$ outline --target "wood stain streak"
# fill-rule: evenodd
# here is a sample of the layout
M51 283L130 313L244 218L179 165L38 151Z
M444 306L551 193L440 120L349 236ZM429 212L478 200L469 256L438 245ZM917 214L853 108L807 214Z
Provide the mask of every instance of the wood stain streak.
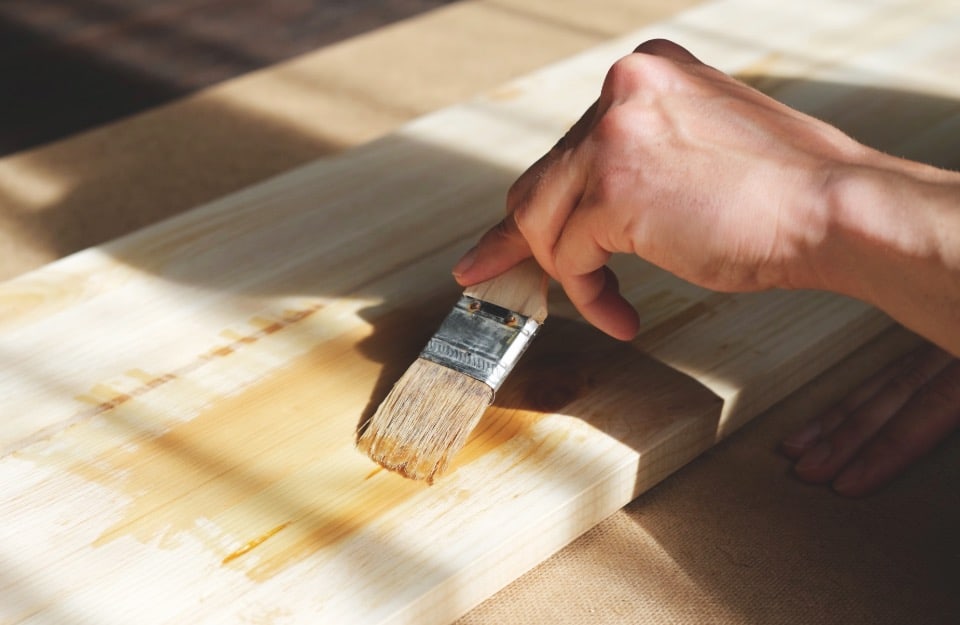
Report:
M219 400L195 418L139 443L136 448L114 447L72 466L71 471L127 494L129 501L122 519L103 532L93 544L104 545L123 536L173 549L188 535L200 541L225 564L233 563L256 547L259 556L246 573L255 580L268 578L288 565L340 541L427 487L384 472L377 480L370 480L372 463L352 448L355 413L367 400L370 390L367 382L375 378L380 364L363 356L354 348L369 330L362 329L327 343L237 394ZM149 423L155 419L141 403L118 406L122 423ZM223 544L243 545L224 554Z
M287 310L279 320L264 321L261 317L252 318L250 324L261 326L259 330L251 334L239 336L230 343L213 349L201 355L198 360L173 372L154 376L144 373L141 369L127 372L128 377L139 379L144 383L140 386L125 392L117 392L105 385L97 385L88 393L75 397L79 401L94 405L91 409L86 410L69 420L69 424L75 422L77 417L88 418L110 411L127 402L195 370L199 366L214 359L229 356L243 347L254 343L308 317L321 309L323 305L319 304L302 310Z
M249 541L235 551L226 556L222 561L222 564L225 565L234 560L246 554L290 525L289 521L273 528L267 532Z
M130 400L135 396L140 395L150 389L145 386L130 392L124 393L118 392L111 388L105 385L96 385L91 389L89 393L75 397L77 400L94 406L90 416L105 412L125 403Z
M202 355L176 370L159 375L152 375L139 369L126 372L127 376L141 381L141 385L123 392L117 391L106 385L96 385L90 392L76 396L75 400L89 405L91 407L79 410L69 417L48 427L41 428L31 434L0 449L0 457L23 451L31 446L49 439L66 430L97 416L114 410L127 404L132 400L178 379L185 378L212 360L234 353L243 346L252 344L293 324L307 318L323 308L325 304L319 303L302 309L285 311L279 319L271 320L254 332L244 335L226 329L221 335L233 339L229 344ZM261 318L253 318L249 323L255 327Z
M426 487L380 470L352 447L357 408L369 401L369 385L384 362L407 361L420 345L396 340L410 325L411 311L377 312L375 333L365 326L323 344L234 396L222 398L193 419L151 436L150 424L163 417L149 414L147 404L118 400L109 388L99 388L88 398L102 408L117 411L114 423L125 426L143 424L135 446L113 447L95 456L72 462L71 471L127 494L130 500L123 519L103 531L93 545L102 546L124 535L165 548L177 547L183 536L191 535L229 564L255 547L260 555L247 573L251 578L266 579L291 563L341 541ZM233 340L225 347L236 349L310 315L313 311L288 311L281 320L253 319L259 330L252 335L220 334ZM135 395L182 378L187 371L157 377L138 369L127 374L141 383ZM252 534L258 537L225 554L222 545L237 544ZM423 322L422 309L414 313Z

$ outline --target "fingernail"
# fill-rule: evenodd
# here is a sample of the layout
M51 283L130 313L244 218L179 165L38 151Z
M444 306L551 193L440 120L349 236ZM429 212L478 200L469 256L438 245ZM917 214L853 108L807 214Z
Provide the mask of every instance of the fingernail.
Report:
M452 274L458 277L467 272L474 263L476 259L478 251L476 246L474 246L463 255L459 261L454 266L452 270Z
M822 428L819 421L811 421L800 430L783 440L783 445L798 449L806 448L819 438Z
M831 454L832 448L829 441L822 441L802 456L796 465L796 469L800 471L804 471L817 468L825 462Z
M833 489L842 494L847 491L854 489L860 485L865 474L866 466L864 461L861 459L855 461L846 468L836 479L833 483Z

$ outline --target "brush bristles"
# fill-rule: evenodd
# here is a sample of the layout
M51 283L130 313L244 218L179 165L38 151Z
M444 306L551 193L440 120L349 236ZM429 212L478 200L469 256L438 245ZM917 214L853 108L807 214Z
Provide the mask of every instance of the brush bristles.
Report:
M410 478L432 483L434 478L444 472L453 456L464 446L470 434L493 399L493 391L489 386L466 375L419 357L397 382L366 425L357 443L358 448L382 466Z

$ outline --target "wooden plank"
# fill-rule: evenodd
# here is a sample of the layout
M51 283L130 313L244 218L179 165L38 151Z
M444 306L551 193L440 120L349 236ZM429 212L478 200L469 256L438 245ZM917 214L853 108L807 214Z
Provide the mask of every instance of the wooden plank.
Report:
M317 162L145 230L70 257L1 286L0 354L17 365L1 372L0 481L0 622L227 622L442 623L461 614L888 325L887 319L857 302L817 293L714 294L692 287L636 260L617 260L628 297L640 307L647 329L632 345L611 341L576 321L555 291L547 325L456 463L456 470L431 488L385 473L352 448L354 428L373 409L452 304L457 292L447 273L455 257L500 214L504 189L523 167L546 149L594 96L606 67L639 40L660 34L677 38L727 71L776 71L779 61L811 80L834 73L874 80L879 66L890 84L956 93L946 64L948 3L825 3L772 10L744 1L715 2L552 67L475 101L423 118L386 138L330 160ZM847 103L807 93L810 112L834 114ZM923 54L914 54L909 40L924 41Z

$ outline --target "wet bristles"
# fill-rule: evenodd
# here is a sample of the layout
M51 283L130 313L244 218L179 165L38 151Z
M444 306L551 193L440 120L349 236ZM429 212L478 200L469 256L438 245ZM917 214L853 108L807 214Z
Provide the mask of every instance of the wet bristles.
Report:
M370 420L366 423L357 442L358 448L382 466L410 478L430 482L444 472L453 456L464 446L470 434L493 399L493 390L484 383L445 367L419 357L396 383Z

